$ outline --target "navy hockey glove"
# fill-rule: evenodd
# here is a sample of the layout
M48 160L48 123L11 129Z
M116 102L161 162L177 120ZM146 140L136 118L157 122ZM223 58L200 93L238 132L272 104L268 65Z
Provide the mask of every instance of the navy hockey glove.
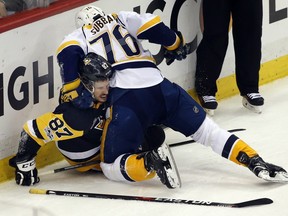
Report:
M9 165L15 168L15 180L18 185L26 186L30 186L35 184L39 182L40 180L40 178L38 176L38 172L36 166L35 158L30 156L28 157L22 157L20 158L16 156L9 160Z
M169 65L173 63L175 59L177 60L181 60L185 59L188 53L188 46L185 44L184 39L181 32L180 31L176 31L176 33L180 39L180 44L178 48L174 50L169 50L165 49L164 54L165 59L166 57L166 64Z
M78 97L77 97L72 100L72 104L76 107L82 109L86 109L92 107L94 103L94 99L91 93L91 92L88 91L85 86L81 83L79 87L76 90L78 94Z
M63 87L60 91L60 103L68 102L72 102L72 104L76 107L81 109L85 109L89 108L93 106L94 100L92 95L81 82L79 86L77 88L70 91L66 91L66 93Z

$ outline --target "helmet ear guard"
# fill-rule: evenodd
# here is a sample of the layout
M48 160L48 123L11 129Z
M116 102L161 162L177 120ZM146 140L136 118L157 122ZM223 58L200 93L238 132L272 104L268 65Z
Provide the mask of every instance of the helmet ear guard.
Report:
M85 7L78 12L75 17L75 24L77 28L79 28L85 25L89 25L90 23L92 26L93 21L100 17L105 16L105 13L99 8L93 5L89 5Z

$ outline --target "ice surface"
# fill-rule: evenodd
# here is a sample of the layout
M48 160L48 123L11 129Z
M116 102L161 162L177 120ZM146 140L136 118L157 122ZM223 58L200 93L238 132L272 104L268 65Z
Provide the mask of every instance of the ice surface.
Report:
M273 215L282 216L288 216L288 184L267 183L256 177L246 168L237 165L218 156L210 149L195 143L171 148L182 179L182 188L170 190L164 186L156 179L140 183L133 183L129 184L109 181L100 173L79 173L75 171L70 171L42 176L41 182L34 187L46 189L111 194L159 197L232 203L265 197L270 198L275 202L269 205L239 209L199 206L179 204L153 203L137 201L108 200L104 199L68 197L28 194L30 187L17 186L13 180L0 184L0 216L7 216L67 216L97 216L101 215L110 216L127 216L131 215L144 216L151 215L162 216L232 216L254 215L269 216ZM281 166L288 169L288 145L286 137L288 125L287 109L288 105L288 76L261 87L261 93L265 99L265 106L262 114L257 114L247 110L241 105L241 96L236 96L222 101L221 100L213 118L221 127L227 129L243 128L247 130L234 133L252 146L267 161ZM174 143L190 139L169 129L165 131L167 143ZM69 165L64 161L42 168L40 171L45 171Z

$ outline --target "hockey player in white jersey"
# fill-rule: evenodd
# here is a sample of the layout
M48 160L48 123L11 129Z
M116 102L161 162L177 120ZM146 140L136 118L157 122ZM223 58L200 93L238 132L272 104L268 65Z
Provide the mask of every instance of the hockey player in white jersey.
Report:
M157 174L163 184L170 188L180 187L181 183L168 146L164 144L152 151L145 152L141 151L144 132L150 125L164 125L187 136L191 136L197 142L210 147L219 155L236 163L247 167L258 177L268 181L277 182L288 182L288 176L286 170L278 166L267 163L261 158L255 150L238 137L222 129L206 115L204 110L181 87L165 78L158 68L150 52L142 47L141 43L142 39L165 47L164 57L171 63L174 59L181 60L186 58L187 50L181 33L173 31L162 22L159 16L147 13L143 14L138 14L134 12L121 11L117 14L105 14L101 9L94 6L87 6L79 12L76 18L78 29L74 31L65 38L59 47L57 57L62 69L62 78L68 92L72 88L77 88L79 61L89 52L94 52L106 58L112 65L115 72L110 81L110 94L109 98L110 106L106 115L107 119L105 125L101 147L101 168L107 178L117 181L141 181L151 179Z

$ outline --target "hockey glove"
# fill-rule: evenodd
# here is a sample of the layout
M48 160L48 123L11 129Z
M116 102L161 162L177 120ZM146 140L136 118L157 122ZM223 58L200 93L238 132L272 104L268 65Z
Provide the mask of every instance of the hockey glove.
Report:
M247 154L243 152L240 152L237 158L240 162L244 164L258 177L262 179L271 182L273 182L288 183L288 174L286 170L281 167L265 162L259 155L249 158Z
M76 107L80 109L86 109L92 107L94 102L93 96L92 96L91 92L88 91L82 83L81 81L79 85L76 89L74 89L69 91L65 91L65 87L61 88L60 93L60 103L68 102L72 102L72 104Z
M9 160L9 165L15 168L15 180L18 185L26 186L30 186L35 184L39 182L40 180L40 178L38 176L38 172L36 166L35 158L30 156L28 157L22 157L20 158L16 156Z
M181 32L180 31L176 31L176 33L180 39L180 44L178 48L174 50L169 50L165 49L164 54L165 59L166 57L166 64L169 65L173 63L175 59L177 60L181 60L185 59L188 53L188 47L186 43L185 45L184 39Z

